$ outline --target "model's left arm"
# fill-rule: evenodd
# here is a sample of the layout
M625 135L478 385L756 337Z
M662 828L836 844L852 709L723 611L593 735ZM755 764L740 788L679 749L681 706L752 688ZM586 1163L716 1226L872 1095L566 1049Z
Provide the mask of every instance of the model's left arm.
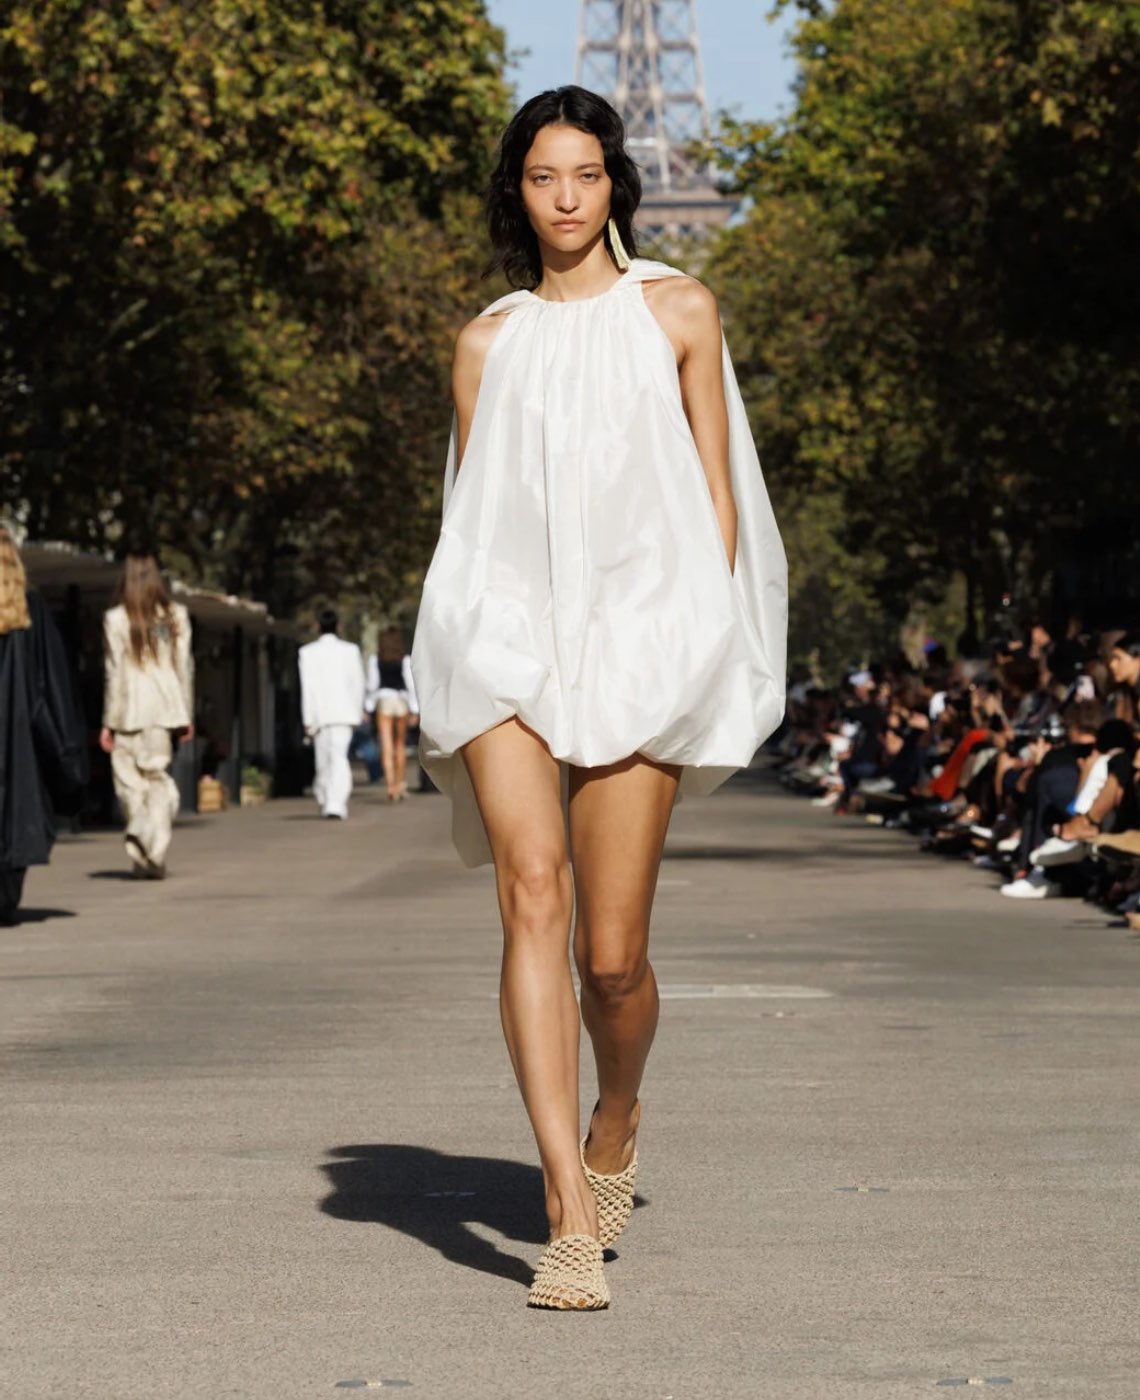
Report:
M366 715L366 678L365 665L360 648L356 644L352 644L352 657L349 663L349 679L351 702L358 715L357 723L362 722Z
M367 662L366 674L364 708L369 715L374 714L378 705L380 685L380 677L378 657L374 652L370 652Z
M737 533L737 512L731 484L729 460L729 424L724 388L721 321L715 296L701 284L688 278L677 281L672 309L683 349L679 367L682 401L706 477L730 567L735 570Z
M186 737L192 737L194 721L194 668L192 634L192 625L189 613L185 607L180 607L176 613L177 624L174 645L175 667L189 719L190 732Z
M408 703L411 714L419 716L419 707L413 675L410 655L405 655L402 664L402 675L407 696Z

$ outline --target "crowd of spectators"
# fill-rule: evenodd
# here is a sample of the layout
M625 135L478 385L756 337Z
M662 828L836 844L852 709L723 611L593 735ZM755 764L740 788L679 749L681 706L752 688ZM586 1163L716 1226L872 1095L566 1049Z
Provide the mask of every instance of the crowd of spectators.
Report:
M777 745L783 782L811 796L816 806L918 834L925 850L962 859L1002 876L996 893L1017 900L1081 895L1121 914L1140 931L1140 631L1090 633L1075 616L1057 638L1037 622L1020 638L994 644L987 659L949 662L943 650L929 643L922 668L901 659L851 672L836 690L801 681L790 686L787 724Z

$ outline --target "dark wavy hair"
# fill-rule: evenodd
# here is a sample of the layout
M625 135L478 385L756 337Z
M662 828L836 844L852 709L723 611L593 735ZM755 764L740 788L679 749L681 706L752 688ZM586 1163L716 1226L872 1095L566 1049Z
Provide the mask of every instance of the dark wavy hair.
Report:
M569 85L538 94L523 105L508 124L501 138L498 163L491 177L486 203L486 213L493 255L484 272L485 277L501 269L512 287L532 289L541 281L542 269L538 241L527 216L521 193L524 160L540 129L550 125L571 126L597 137L603 149L605 170L612 182L611 210L621 241L631 258L638 254L632 220L641 199L641 181L638 167L625 150L625 129L620 115L605 99L579 86ZM604 238L612 259L608 232Z

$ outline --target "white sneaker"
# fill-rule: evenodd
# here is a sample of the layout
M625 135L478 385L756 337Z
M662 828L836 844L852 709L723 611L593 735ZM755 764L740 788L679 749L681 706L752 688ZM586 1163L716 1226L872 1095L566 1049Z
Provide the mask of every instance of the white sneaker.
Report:
M997 842L996 849L999 853L1006 854L1011 854L1015 852L1020 844L1023 834L1019 831Z
M1062 887L1055 882L1049 881L1041 868L1034 868L1027 877L1016 880L1001 887L998 893L1009 898L1028 899L1040 899L1060 896Z
M811 805L814 807L826 808L835 806L838 802L841 796L839 789L834 789L825 795L811 799Z
M1048 867L1076 863L1084 858L1088 850L1087 842L1079 840L1068 840L1054 836L1049 838L1029 855L1032 866Z

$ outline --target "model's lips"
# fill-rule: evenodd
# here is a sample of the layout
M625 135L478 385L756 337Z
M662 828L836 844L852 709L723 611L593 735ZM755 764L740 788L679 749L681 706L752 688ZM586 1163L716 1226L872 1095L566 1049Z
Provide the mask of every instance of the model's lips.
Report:
M554 225L556 228L569 231L582 226L585 221L561 221Z

